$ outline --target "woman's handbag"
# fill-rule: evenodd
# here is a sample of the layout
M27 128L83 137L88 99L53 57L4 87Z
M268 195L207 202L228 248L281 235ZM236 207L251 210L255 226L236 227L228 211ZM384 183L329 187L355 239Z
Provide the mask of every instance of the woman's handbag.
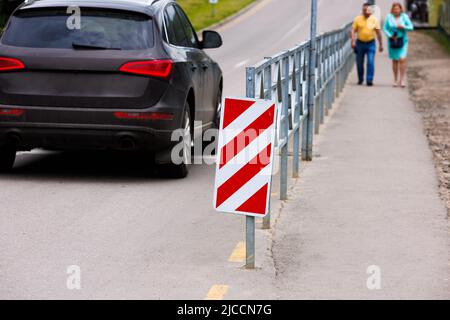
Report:
M390 46L393 49L399 49L403 48L404 44L405 44L404 39L404 37L398 37L396 32L394 35L394 37L389 38Z

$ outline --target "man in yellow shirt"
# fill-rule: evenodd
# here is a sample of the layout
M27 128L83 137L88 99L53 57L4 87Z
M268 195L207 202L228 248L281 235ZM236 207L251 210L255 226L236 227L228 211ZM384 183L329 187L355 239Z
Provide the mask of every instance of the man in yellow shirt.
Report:
M356 58L358 73L358 84L361 85L364 80L364 67L365 57L367 54L367 67L366 82L368 86L372 86L375 72L375 63L376 43L375 38L377 38L379 43L379 51L382 52L383 48L382 36L380 23L376 17L372 13L371 5L368 3L364 3L363 8L362 15L358 16L354 21L352 29L352 47L355 51L357 58Z

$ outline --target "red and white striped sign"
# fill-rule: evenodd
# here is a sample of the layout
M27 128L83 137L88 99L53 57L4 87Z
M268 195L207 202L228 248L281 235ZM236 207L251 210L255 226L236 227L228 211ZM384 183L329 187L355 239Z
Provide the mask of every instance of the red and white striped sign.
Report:
M274 150L275 126L275 105L271 102L266 100L225 98L221 114L221 122L218 143L214 206L217 211L231 213L262 217L269 213L269 206Z

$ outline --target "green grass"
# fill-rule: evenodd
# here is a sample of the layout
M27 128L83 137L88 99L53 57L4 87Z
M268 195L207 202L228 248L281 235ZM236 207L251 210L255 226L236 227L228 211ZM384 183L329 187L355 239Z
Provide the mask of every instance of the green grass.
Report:
M441 31L437 30L424 30L423 33L431 37L432 38L446 50L449 55L450 55L450 38Z
M0 15L0 33L2 30L4 25L5 25L7 17L6 19L6 16Z
M233 14L236 13L248 5L256 0L219 0L219 2L216 6L216 12L215 16L212 16L211 4L209 4L209 0L176 0L186 12L194 26L194 28L198 31L219 22Z
M209 2L209 0L177 0L177 1L187 13L196 30L198 31L219 22L242 9L256 0L220 0L216 7L214 17L212 14L212 6ZM0 16L0 31L6 19L5 17Z

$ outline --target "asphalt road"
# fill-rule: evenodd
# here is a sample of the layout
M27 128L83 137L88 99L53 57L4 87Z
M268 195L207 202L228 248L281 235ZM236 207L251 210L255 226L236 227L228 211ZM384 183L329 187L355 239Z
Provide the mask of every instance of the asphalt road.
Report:
M82 153L51 153L36 151L19 155L13 173L0 178L0 299L32 298L37 299L133 298L142 299L204 299L213 286L212 297L229 296L240 298L240 292L236 286L224 287L228 280L243 284L250 279L265 279L270 282L272 269L249 272L239 269L242 264L228 261L231 253L244 236L244 220L240 217L216 214L212 208L214 168L209 166L194 166L187 180L167 180L157 176L149 178L141 177L142 165L137 159L113 157L104 154ZM225 95L242 95L244 91L245 66L306 40L309 30L309 0L267 0L261 2L244 15L219 29L223 36L225 45L211 54L222 66L225 76ZM319 0L319 30L324 31L339 27L348 22L360 10L361 0ZM81 268L81 290L67 290L67 267L75 264ZM262 290L255 298L273 297L269 292Z

